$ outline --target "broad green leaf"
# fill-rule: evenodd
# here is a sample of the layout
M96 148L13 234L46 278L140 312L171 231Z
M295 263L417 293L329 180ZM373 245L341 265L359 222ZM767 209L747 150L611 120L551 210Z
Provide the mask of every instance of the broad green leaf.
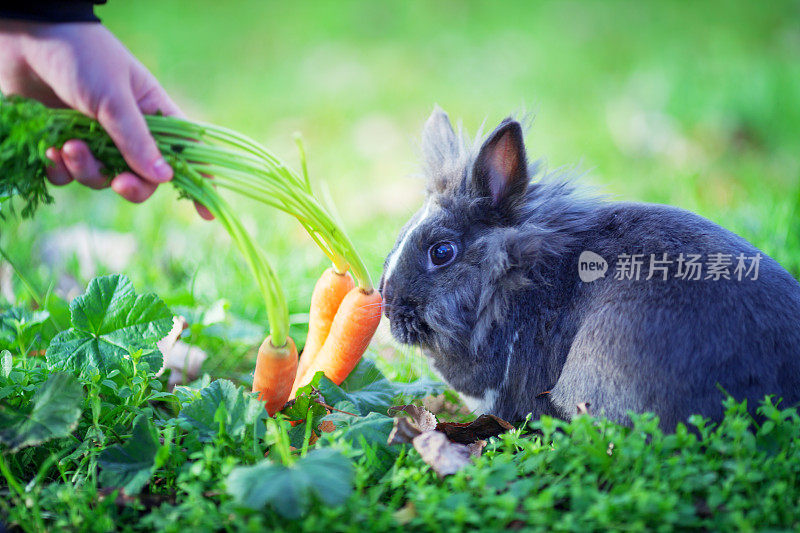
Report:
M321 379L318 388L328 404L334 406L341 401L349 401L357 407L359 414L366 414L373 411L385 412L391 406L394 393L393 386L377 368L373 362L367 359L362 359L361 361L340 387L325 377Z
M306 512L314 497L323 503L331 506L343 504L352 492L354 471L351 462L337 451L331 448L315 449L289 467L266 460L254 466L238 467L233 470L226 480L227 490L237 503L252 509L260 509L269 504L280 514L288 518L298 518Z
M66 373L55 373L50 375L33 396L30 408L20 411L13 412L8 408L0 405L0 441L14 451L27 446L37 445L51 439L68 436L75 427L82 412L83 394L83 387L74 376Z
M310 485L315 496L324 503L330 506L341 505L346 501L353 489L354 470L351 461L345 457L337 450L331 448L315 449L293 465L295 469L303 471L310 481Z
M134 422L131 438L122 445L114 445L102 451L98 459L98 463L102 468L100 475L100 480L103 486L123 488L128 495L138 494L151 477L156 469L156 459L161 447L157 432L151 420L144 415L139 415Z
M179 419L197 432L197 436L200 441L207 442L212 440L220 433L220 416L225 432L235 440L241 440L249 427L255 426L261 435L264 430L263 422L255 423L268 417L263 403L242 387L238 387L228 380L216 380L200 391L200 397L188 403L182 408Z
M94 278L84 294L75 298L70 305L72 328L58 334L52 341L47 351L47 362L54 367L75 370L83 374L90 374L97 371L104 375L119 367L123 359L138 350L142 350L141 361L147 362L152 373L159 371L164 359L155 344L168 333L172 325L172 315L163 302L155 295L151 293L136 295L132 284L128 278L121 274Z
M377 443L382 445L386 445L389 434L393 427L394 418L375 412L371 412L367 416L359 417L355 417L338 413L333 413L325 418L325 420L331 420L338 428L342 429L344 433L342 437L346 440L356 443L360 441L362 437L367 444Z

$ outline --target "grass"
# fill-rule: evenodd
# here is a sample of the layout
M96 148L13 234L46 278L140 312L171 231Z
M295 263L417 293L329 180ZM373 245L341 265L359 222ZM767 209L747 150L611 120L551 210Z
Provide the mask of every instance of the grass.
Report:
M565 2L515 3L413 1L389 4L353 1L308 4L250 1L233 2L112 2L96 10L109 28L145 63L192 118L218 123L254 137L296 167L298 160L291 133L303 132L313 183L326 188L375 280L398 230L423 200L417 162L418 132L435 102L472 132L490 128L510 112L536 116L526 140L531 157L544 158L550 168L563 167L587 171L584 180L618 199L668 203L690 209L737 232L800 277L800 153L797 149L800 117L800 1L777 2L764 6L746 2ZM129 205L109 191L97 192L72 185L57 192L56 203L40 211L34 220L2 222L0 244L42 293L70 276L82 289L94 274L124 271L138 287L158 292L172 308L195 310L221 305L230 313L221 337L198 334L196 341L213 355L206 369L216 376L242 377L253 365L256 344L229 340L236 335L247 340L248 322L264 323L264 312L245 268L221 228L201 221L187 202L177 202L167 187L142 206ZM439 483L408 456L393 469L388 486L365 478L344 511L319 511L303 527L333 527L331 519L351 514L373 525L406 523L413 528L437 528L443 511L456 524L488 527L482 519L509 506L498 524L509 525L521 511L510 502L511 488L483 501L483 488L503 479L476 481L461 475ZM247 226L270 255L287 291L295 340L304 338L304 318L314 281L327 262L291 219L246 201L235 202ZM590 521L615 505L647 518L632 529L665 526L671 500L656 497L680 486L663 480L655 463L662 455L639 455L640 460L653 468L651 477L621 481L619 491L598 489L595 507L571 506L561 514L540 514L563 529L620 527L625 517L612 514L608 521ZM81 270L75 257L51 266L40 258L54 231L78 224L133 235L136 251L122 267L98 262L96 272ZM418 352L399 353L381 329L372 354L392 377L410 378L427 370ZM198 496L182 507L158 511L166 522L201 524L210 507ZM691 522L696 527L758 528L765 524L755 507L741 504L729 522ZM751 503L773 501L772 489L752 483L739 498ZM83 501L81 520L107 521L108 503L94 507ZM559 506L560 493L523 509L528 517ZM643 499L619 503L626 490L638 487ZM679 514L695 503L691 494L674 505ZM741 468L741 464L722 458L718 469ZM258 514L249 518L253 524L277 525ZM27 298L21 284L13 283L18 299ZM580 475L562 490L578 490ZM590 501L572 493L570 502Z

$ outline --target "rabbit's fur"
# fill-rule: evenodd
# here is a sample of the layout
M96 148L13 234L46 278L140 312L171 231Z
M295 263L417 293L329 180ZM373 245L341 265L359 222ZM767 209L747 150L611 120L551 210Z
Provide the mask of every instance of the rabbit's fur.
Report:
M434 370L476 410L512 420L548 414L570 419L580 402L589 402L593 412L626 424L629 412L655 411L666 429L696 413L715 419L722 417L723 389L752 408L768 393L783 398L784 405L795 404L800 396L800 284L774 260L737 235L689 211L662 205L611 202L581 194L571 181L551 173L531 182L538 170L527 164L520 123L506 118L481 146L472 146L455 133L445 113L437 108L426 124L423 136L424 163L429 182L426 203L404 228L386 262L381 287L393 337L405 344L421 345ZM706 279L706 267L700 280L677 279L678 254L701 254L704 268L711 254L731 254L730 275L740 253L750 260L760 253L757 278ZM579 279L578 258L584 250L595 252L609 263L605 276L589 283ZM619 254L644 254L640 279L615 279ZM671 261L665 282L659 270L648 281L650 253L661 259L664 252ZM438 242L437 257L455 257L448 265L434 266L431 246Z

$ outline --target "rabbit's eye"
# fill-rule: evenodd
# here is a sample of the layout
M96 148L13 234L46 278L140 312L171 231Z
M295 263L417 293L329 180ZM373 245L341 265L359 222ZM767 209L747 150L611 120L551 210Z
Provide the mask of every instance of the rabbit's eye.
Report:
M447 241L439 242L431 246L429 250L429 255L431 262L434 266L443 266L451 262L455 258L456 252L456 247L454 243Z

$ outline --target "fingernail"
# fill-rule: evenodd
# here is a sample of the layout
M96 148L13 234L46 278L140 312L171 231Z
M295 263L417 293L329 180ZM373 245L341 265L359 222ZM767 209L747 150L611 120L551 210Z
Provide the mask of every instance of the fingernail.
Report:
M161 182L167 182L172 178L173 172L171 168L163 158L160 158L154 162L152 168L153 174L156 179Z

